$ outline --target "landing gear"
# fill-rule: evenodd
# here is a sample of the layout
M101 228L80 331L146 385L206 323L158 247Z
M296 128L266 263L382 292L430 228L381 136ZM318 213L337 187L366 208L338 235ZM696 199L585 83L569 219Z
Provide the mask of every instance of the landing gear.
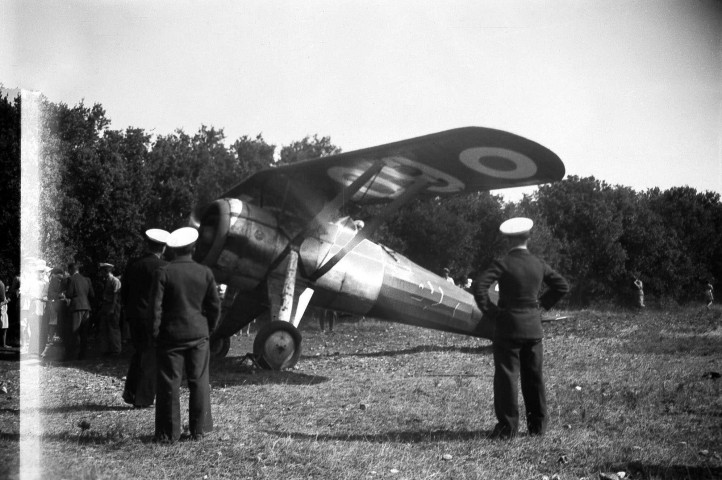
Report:
M262 326L254 340L253 352L259 364L264 368L275 370L280 370L293 367L297 362L300 357L301 351L301 342L302 338L298 329L288 322L282 321L273 321Z
M215 338L211 339L210 346L210 353L211 357L216 358L224 358L227 354L230 348L230 337L222 337L220 338Z

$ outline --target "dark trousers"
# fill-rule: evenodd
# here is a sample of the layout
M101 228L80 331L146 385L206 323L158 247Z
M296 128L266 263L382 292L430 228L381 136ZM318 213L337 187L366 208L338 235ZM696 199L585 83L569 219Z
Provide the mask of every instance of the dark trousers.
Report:
M66 353L66 359L75 359L73 358L83 359L87 350L88 342L88 336L90 324L90 310L77 310L70 312L67 332Z
M155 348L149 332L150 319L127 319L131 327L131 338L134 349L126 378L123 396L124 402L138 406L149 406L154 403L156 394L156 379L157 373Z
M122 338L120 322L120 312L115 310L102 312L100 316L100 329L102 346L104 353L110 353L117 354L122 352Z
M181 434L180 389L182 377L185 372L190 393L189 404L189 429L192 436L200 435L213 430L210 400L209 373L209 347L208 338L178 344L167 344L159 343L156 348L157 356L157 383L155 427L155 439L162 440L177 441Z
M49 322L51 313L50 310L55 308L54 303L48 302L45 306L44 312L42 316L39 331L38 342L38 348L41 353L43 352L46 346L48 341L49 327Z
M319 316L319 320L320 330L323 331L325 330L325 326L327 323L329 331L333 331L334 324L337 314L333 311L326 310L326 311L321 312Z
M541 339L535 340L494 340L493 347L495 368L494 381L494 401L495 413L498 421L497 428L511 435L515 435L519 426L518 381L521 376L521 386L526 412L526 421L529 434L538 435L544 434L548 423L545 389L543 377L543 348Z

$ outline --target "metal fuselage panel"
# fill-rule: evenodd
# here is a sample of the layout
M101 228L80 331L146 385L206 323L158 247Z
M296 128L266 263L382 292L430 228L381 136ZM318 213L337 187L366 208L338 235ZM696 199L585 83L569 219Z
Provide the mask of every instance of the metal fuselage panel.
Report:
M400 255L394 254L395 259L386 262L383 282L380 294L374 306L367 314L372 317L433 329L487 338L493 338L493 323L482 320L482 314L477 306L472 294L417 265Z

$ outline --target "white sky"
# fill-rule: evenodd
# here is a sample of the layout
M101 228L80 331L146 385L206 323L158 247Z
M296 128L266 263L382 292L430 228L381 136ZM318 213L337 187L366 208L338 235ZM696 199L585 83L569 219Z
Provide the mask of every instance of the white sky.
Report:
M192 134L203 124L223 128L229 140L262 132L265 140L280 147L309 134L329 135L333 143L348 151L471 124L507 130L543 144L563 158L568 174L587 176L640 189L689 185L700 190L722 191L722 2L714 0L424 1L172 1L73 1L1 0L0 5L0 82L7 88L39 89L53 102L103 104L115 130L134 125L160 135L181 127Z

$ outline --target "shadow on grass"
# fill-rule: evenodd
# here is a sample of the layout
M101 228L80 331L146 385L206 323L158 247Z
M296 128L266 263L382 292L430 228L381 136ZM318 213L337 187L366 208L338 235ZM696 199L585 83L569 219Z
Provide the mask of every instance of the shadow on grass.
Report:
M718 355L722 348L722 337L717 337L706 335L678 335L674 336L663 334L659 332L653 332L629 340L622 348L625 353L640 354L667 355L680 355L709 356Z
M394 431L372 435L366 434L324 434L320 435L277 431L264 431L264 433L281 437L290 437L296 440L335 441L346 441L353 442L360 441L374 443L408 443L431 442L460 441L466 440L485 439L491 434L491 430L472 431L433 430L421 431Z
M71 441L83 445L116 443L122 441L129 441L133 442L138 441L145 445L155 444L154 439L154 435L129 436L117 431L109 431L105 432L95 431L93 429L77 433L43 434L39 437L45 441L60 441L64 442ZM0 441L6 441L20 443L20 433L4 433L0 432ZM189 440L186 438L181 438L181 442Z
M125 411L134 410L131 405L124 406L112 405L90 404L80 404L78 405L67 405L55 407L42 407L37 410L43 413L62 413L81 412L85 411L92 412L115 411Z
M213 387L226 387L232 385L303 385L316 385L329 381L328 377L313 375L291 371L275 371L259 369L243 361L245 357L228 357L216 360L211 365L210 382Z
M0 408L0 413L12 413L18 415L19 415L20 411L19 408Z
M698 480L717 479L722 478L722 467L707 466L669 465L652 465L639 462L630 462L632 463L615 465L610 469L616 471L622 470L631 473L634 478L649 479L672 480ZM610 471L609 464L595 468L599 471Z
M340 354L339 356L352 357L393 357L399 355L422 353L454 352L470 354L491 354L493 351L491 345L475 346L476 347L460 346L421 345L415 347L399 350L379 351L377 352ZM315 357L304 357L307 358L317 358Z
M0 360L5 361L20 361L20 353L18 348L17 350L11 349L0 349Z

